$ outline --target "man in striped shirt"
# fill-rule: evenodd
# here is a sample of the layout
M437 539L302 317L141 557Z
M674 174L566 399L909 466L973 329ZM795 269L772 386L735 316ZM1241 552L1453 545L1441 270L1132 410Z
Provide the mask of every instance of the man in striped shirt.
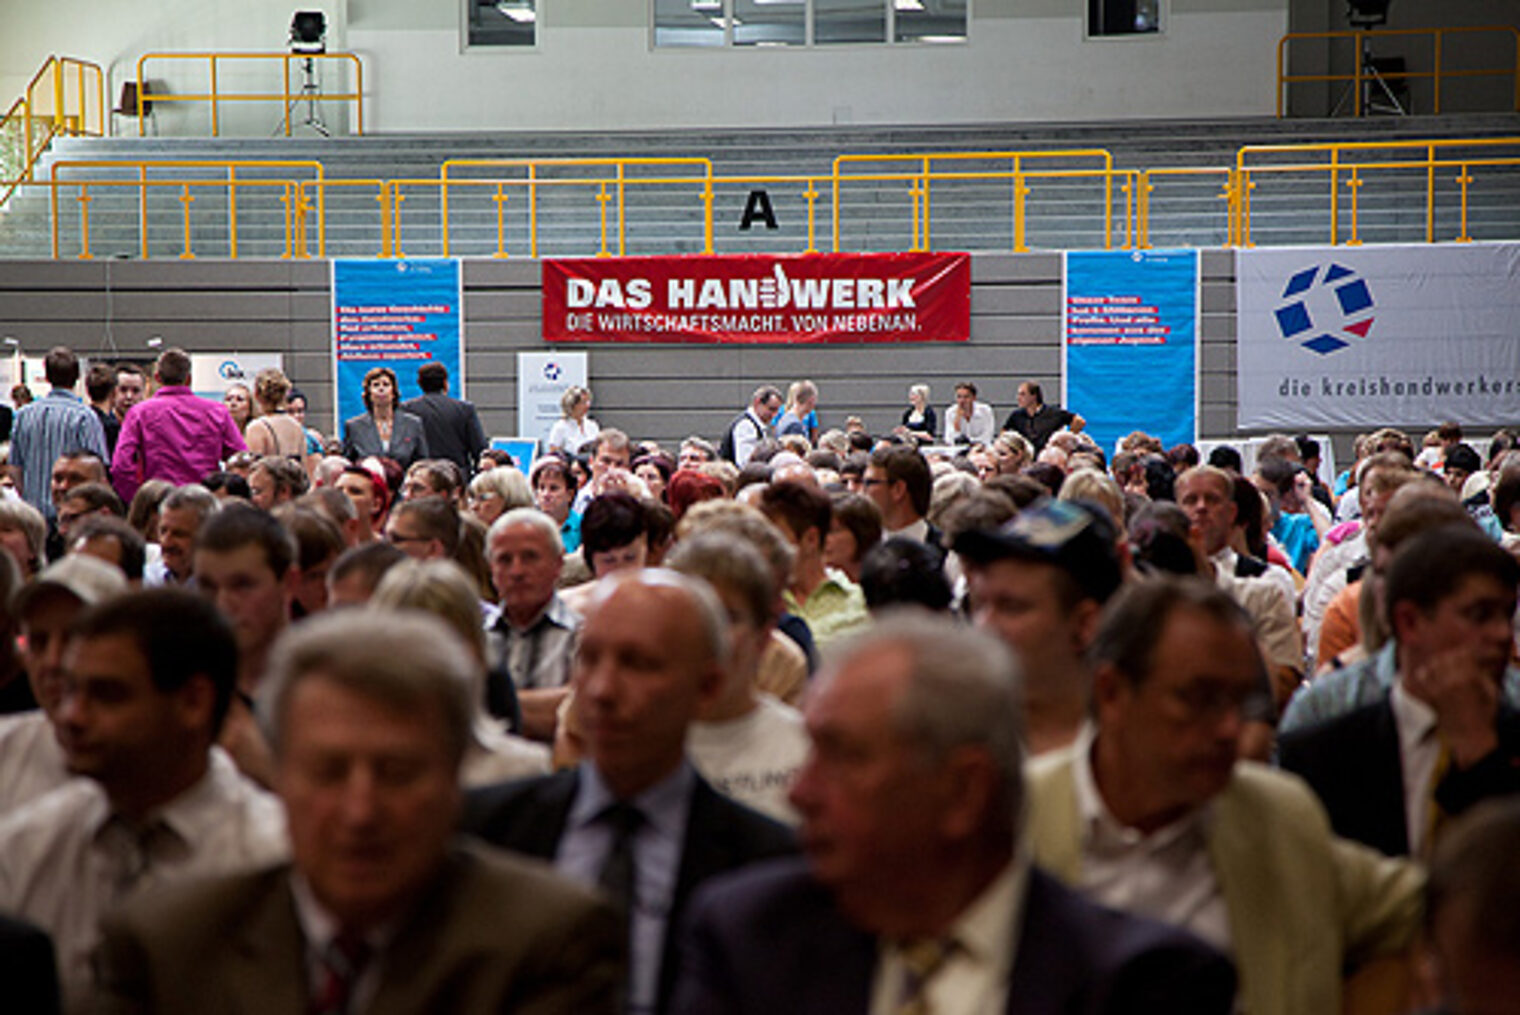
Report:
M60 346L51 350L44 359L44 371L51 390L46 396L25 406L16 415L10 460L21 467L23 495L26 501L43 513L51 524L55 516L49 481L54 464L64 452L79 449L90 451L104 460L107 455L104 431L93 410L73 390L80 376L79 360L71 349Z

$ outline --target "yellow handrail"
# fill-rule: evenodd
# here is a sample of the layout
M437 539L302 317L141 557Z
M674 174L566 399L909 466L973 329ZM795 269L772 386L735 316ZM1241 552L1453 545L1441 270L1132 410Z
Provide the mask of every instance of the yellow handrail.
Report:
M333 60L351 63L354 76L354 92L324 92L315 97L320 101L353 102L355 110L355 134L364 134L363 85L363 62L356 54L336 52L311 54L282 52L156 52L143 54L136 63L136 82L139 99L137 113L139 137L145 133L144 99L154 103L181 102L211 102L212 136L220 136L220 102L282 102L284 136L291 137L291 108L303 98L302 92L291 92L291 62L311 60L326 61ZM209 75L209 92L205 94L146 93L145 65L152 60L207 60ZM219 65L220 61L279 61L282 65L282 90L277 93L221 93L219 82Z
M0 180L5 189L0 195L0 207L4 204L19 185L33 181L35 165L55 136L104 136L106 111L103 72L97 64L75 58L52 55L47 58L18 98L0 119L0 138L18 129L22 136L20 164L15 179ZM46 102L39 102L39 86L45 86Z
M138 224L140 257L149 259L147 197L150 188L180 188L184 247L179 258L188 260L195 256L191 249L191 187L225 189L228 195L229 258L238 257L237 194L240 188L281 188L287 229L285 258L308 258L304 218L311 209L301 189L303 182L323 182L325 171L322 163L312 160L59 160L52 165L49 182L53 259L60 258L60 188L79 187L82 241L79 259L91 259L89 239L90 187L136 187L139 195ZM136 169L138 179L60 179L60 171L88 169ZM226 172L224 178L168 179L150 180L149 171L160 169L211 169ZM238 169L310 170L313 175L305 179L237 177ZM318 218L319 256L325 256L326 222L321 196L322 188L318 188Z
M1138 196L1136 203L1136 249L1151 249L1153 245L1150 236L1151 208L1151 195L1155 188L1154 180L1158 178L1173 177L1224 176L1224 181L1219 198L1226 202L1226 239L1223 247L1235 246L1235 216L1234 211L1235 171L1228 167L1159 167L1139 171L1137 183Z
M1436 171L1440 169L1458 168L1460 229L1456 242L1470 242L1467 226L1471 167L1520 165L1520 137L1503 138L1453 139L1244 146L1237 152L1232 199L1233 238L1237 246L1255 246L1251 238L1250 207L1256 176L1295 173L1328 176L1330 204L1330 245L1340 243L1341 211L1340 187L1343 175L1351 197L1350 245L1360 244L1360 190L1366 185L1365 172L1383 170L1425 170L1425 242L1435 242ZM1486 157L1437 156L1439 152L1466 149L1491 150L1508 146L1517 154ZM1250 164L1249 159L1271 156L1299 156L1299 161ZM1411 153L1411 158L1363 158L1368 152ZM1303 156L1323 155L1323 161L1305 162Z
M1014 208L1014 251L1026 251L1024 199L1029 192L1026 183L1032 178L1072 178L1100 176L1104 179L1104 249L1113 248L1113 188L1115 175L1128 180L1127 170L1114 170L1112 154L1105 149L1054 150L979 152L946 152L927 154L845 154L834 158L831 175L833 202L833 251L839 251L841 243L841 183L907 181L914 208L913 250L928 250L930 243L930 183L935 180L1010 179L1013 184ZM937 161L962 161L967 160L1009 160L1012 169L968 172L935 171L933 164ZM1023 168L1025 160L1078 159L1095 158L1101 160L1101 169L1044 170L1030 171ZM845 173L844 166L866 162L913 162L919 165L918 172L874 173Z
M1486 25L1437 28L1361 30L1289 33L1280 38L1277 50L1277 68L1276 109L1278 118L1284 118L1286 89L1290 84L1308 82L1351 82L1354 90L1353 114L1361 117L1363 84L1370 79L1362 65L1364 42L1395 37L1430 36L1432 48L1432 71L1381 71L1380 76L1386 79L1433 81L1433 113L1441 114L1442 82L1451 78L1489 76L1510 76L1514 79L1512 111L1520 111L1520 28L1507 25ZM1457 70L1444 70L1446 35L1504 32L1512 36L1514 43L1512 63L1506 67ZM1306 39L1352 39L1354 44L1354 70L1352 74L1291 75L1286 73L1287 49L1291 42Z

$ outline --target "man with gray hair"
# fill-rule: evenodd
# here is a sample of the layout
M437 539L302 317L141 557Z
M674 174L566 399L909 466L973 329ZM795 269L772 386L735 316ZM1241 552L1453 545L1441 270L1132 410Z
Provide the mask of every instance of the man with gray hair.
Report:
M790 794L802 817L805 858L764 865L712 884L696 902L675 1011L683 1013L965 1012L1228 1012L1236 982L1227 959L1183 932L1094 906L1029 865L1019 847L1023 789L1019 680L1011 653L989 636L915 610L885 614L875 628L842 644L834 663L822 674L806 714L814 748Z
M168 585L194 586L193 553L197 534L206 520L219 509L220 503L214 494L198 483L191 483L175 488L166 495L159 509L157 534L160 553L158 559L149 562L144 569L144 587Z
M499 598L500 614L486 622L496 662L487 678L487 699L504 699L509 696L491 688L503 680L512 682L522 715L521 733L533 739L552 742L557 722L557 711L566 694L580 618L558 595L557 583L563 568L564 554L558 523L537 509L521 508L506 512L493 523L487 534L487 562Z
M1132 582L1108 604L1089 652L1094 674L1094 728L1070 748L1038 759L1029 766L1029 828L1034 860L1096 901L1183 927L1233 955L1241 978L1241 1008L1259 1015L1340 1011L1343 973L1370 959L1406 948L1417 927L1421 876L1415 867L1333 835L1325 813L1304 783L1237 757L1243 707L1256 692L1265 671L1248 616L1224 591L1198 578L1164 578Z
M189 1015L255 1004L261 1011L366 1011L487 1013L508 1010L613 1013L621 947L614 914L590 894L520 860L454 840L459 769L470 736L473 659L458 637L436 618L411 612L345 611L313 618L279 641L263 692L291 845L291 863L164 893L148 905L129 907L106 921L100 965L103 989L117 1010Z
M479 791L469 802L464 828L493 843L553 862L560 872L584 884L601 886L626 915L630 949L628 1013L666 1012L678 965L673 940L691 892L702 881L752 861L793 850L792 834L780 825L720 795L691 768L685 748L689 724L720 692L729 636L722 605L704 581L673 572L653 569L621 573L599 588L581 632L572 681L576 717L585 743L585 762L574 770Z

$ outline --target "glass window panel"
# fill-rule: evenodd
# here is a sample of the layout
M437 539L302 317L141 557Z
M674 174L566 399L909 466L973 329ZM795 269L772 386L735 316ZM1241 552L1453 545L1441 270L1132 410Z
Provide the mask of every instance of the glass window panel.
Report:
M724 12L722 0L655 0L655 46L722 46L724 42Z
M967 0L889 0L895 6L895 39L899 42L957 42L965 40L967 32Z
M820 44L880 43L886 41L886 0L814 0L814 42Z
M469 19L468 28L468 46L507 46L530 47L535 44L536 28L537 0L468 0Z
M805 30L806 0L734 0L734 44L748 46L779 46L802 45L806 42Z
M1151 34L1159 32L1161 27L1160 0L1089 0L1088 21L1088 36L1101 36Z

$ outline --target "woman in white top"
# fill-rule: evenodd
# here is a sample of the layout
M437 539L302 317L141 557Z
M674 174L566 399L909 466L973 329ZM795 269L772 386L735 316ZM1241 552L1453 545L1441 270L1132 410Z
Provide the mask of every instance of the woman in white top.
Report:
M590 391L586 387L572 386L562 395L561 404L563 416L551 429L545 443L548 451L562 450L573 454L578 452L582 446L596 437L601 429L589 416L592 400Z

